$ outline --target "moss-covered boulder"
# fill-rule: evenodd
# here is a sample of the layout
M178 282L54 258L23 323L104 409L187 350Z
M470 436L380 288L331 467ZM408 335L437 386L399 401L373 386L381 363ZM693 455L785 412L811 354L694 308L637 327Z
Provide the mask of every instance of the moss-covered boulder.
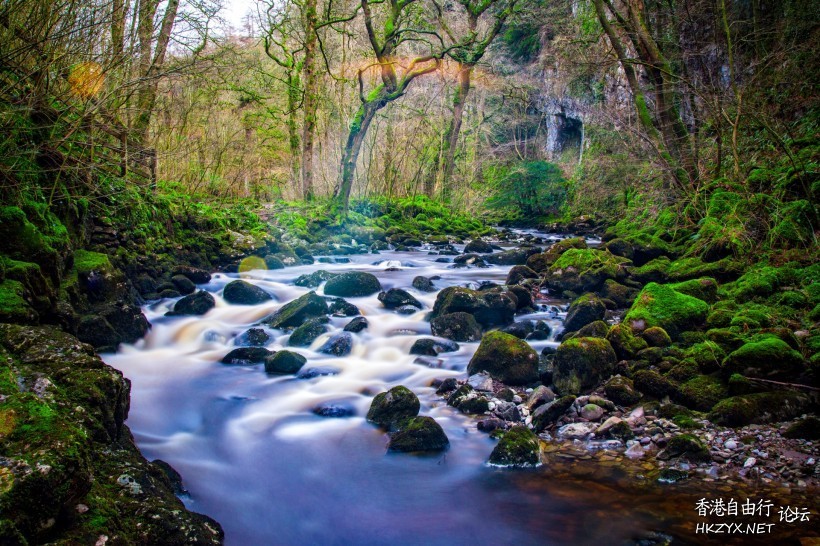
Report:
M676 291L699 299L709 303L713 303L717 300L718 294L718 284L715 279L708 277L696 279L670 284L670 287Z
M741 263L731 257L724 258L718 261L712 262L706 262L698 257L680 258L671 263L668 269L668 279L671 281L681 281L709 277L721 282L731 281L739 277L743 271L744 267Z
M199 291L182 298L175 303L173 310L168 314L173 315L203 315L215 306L215 301L212 295L205 291Z
M631 329L623 324L616 324L610 328L606 336L619 360L629 360L634 359L639 352L648 347L647 342L643 339L634 335Z
M366 416L367 421L383 427L389 427L394 424L406 419L417 416L420 409L420 403L417 396L406 387L399 385L385 392L378 394L373 400Z
M649 347L658 347L663 348L668 347L673 343L669 335L663 328L655 326L656 327L651 327L641 332L641 336L647 343Z
M379 292L378 299L386 309L396 309L405 306L410 306L421 310L423 306L417 299L404 289L396 288L392 288L384 292Z
M506 285L518 285L528 279L538 279L539 275L537 272L526 266L522 265L515 265L509 272L505 282Z
M317 295L312 291L286 304L271 315L263 320L262 322L273 328L294 328L299 326L309 319L325 315L329 312L328 306L324 298Z
M690 434L680 434L671 438L668 442L666 447L662 452L658 454L658 458L663 460L680 457L696 463L711 461L711 456L707 447L696 437Z
M769 336L754 342L747 343L731 353L725 358L722 364L722 372L727 375L738 373L748 376L765 378L776 377L791 377L804 371L805 367L802 355L790 347L785 341L773 336Z
M324 282L338 275L338 273L334 273L323 270L319 270L312 273L299 276L293 283L297 286L308 288L317 288Z
M495 466L530 467L540 465L540 444L536 435L530 430L523 426L516 426L505 432L491 453L488 463Z
M600 293L603 298L608 299L614 302L618 308L626 308L630 306L634 300L638 292L637 289L626 286L611 279L607 279Z
M329 321L328 317L322 316L309 319L304 323L293 331L288 340L288 345L294 347L304 347L308 346L321 335L326 332L326 325Z
M728 396L728 388L719 378L712 376L704 375L700 375L687 380L682 383L675 393L675 399L688 408L704 412L708 412L719 402Z
M677 387L674 382L665 377L655 370L644 369L636 372L633 376L633 383L636 389L642 393L660 400L666 396L675 394Z
M719 370L726 355L721 346L712 341L708 340L693 345L684 351L684 357L695 363L703 373L711 373Z
M484 335L478 348L467 367L468 374L473 374L484 371L490 374L493 378L510 385L524 385L538 381L538 354L525 342L511 335L495 330Z
M29 297L25 288L21 282L9 279L5 279L0 285L0 322L5 322L23 324L36 324L38 321L38 314L33 308L29 301Z
M602 300L593 294L586 294L573 301L568 310L564 324L565 331L576 331L593 322L603 320L606 313L606 308Z
M641 399L641 394L637 392L631 379L625 377L620 375L616 375L609 380L604 387L604 391L608 399L621 406L627 407L635 404Z
M620 280L627 276L627 267L631 262L624 258L616 256L604 251L589 249L573 249L565 251L548 270L545 279L549 287L560 292L569 291L577 293L584 292L595 292L601 289L607 279Z
M708 416L710 420L717 424L734 427L780 421L793 418L805 412L811 406L808 397L800 393L788 391L776 391L736 396L722 400L714 406Z
M281 350L264 359L264 368L266 373L271 374L294 374L298 373L308 360L305 357L297 353L286 350Z
M790 425L782 435L787 438L810 440L815 441L820 439L820 419L814 416L811 416L797 421Z
M577 394L594 388L604 380L611 376L617 359L616 354L607 340L599 338L574 338L562 343L559 347L554 358L553 384L562 394Z
M652 327L661 327L673 338L686 331L704 324L708 310L708 305L702 300L677 292L669 286L655 283L648 283L640 293L624 318L624 323L628 325L635 331L642 331Z
M400 424L399 431L391 434L388 446L389 451L406 452L420 452L443 451L449 447L449 441L443 429L432 417L420 416L408 419Z
M496 289L477 291L461 287L448 287L438 293L431 317L432 318L454 313L463 312L473 315L476 321L484 327L501 326L512 323L517 307L517 298L512 292L502 289Z
M362 297L371 295L380 292L382 288L377 278L372 274L365 272L347 272L334 276L327 281L324 287L324 294L329 295L343 297Z
M239 305L257 305L272 300L272 296L261 288L243 280L234 280L226 285L223 291L223 298L229 303Z
M667 256L663 256L654 259L632 270L632 279L641 283L648 283L652 282L661 283L666 282L668 275L668 270L672 263Z
M482 328L471 314L463 312L456 312L437 316L431 320L431 330L433 335L460 342L468 342L480 340L482 335Z
M610 326L602 320L598 320L588 324L581 328L573 337L592 337L605 338L610 330Z
M528 257L526 265L537 272L542 273L546 271L563 253L572 248L579 249L587 249L586 241L581 237L576 237L562 240L555 243L544 253L534 254Z

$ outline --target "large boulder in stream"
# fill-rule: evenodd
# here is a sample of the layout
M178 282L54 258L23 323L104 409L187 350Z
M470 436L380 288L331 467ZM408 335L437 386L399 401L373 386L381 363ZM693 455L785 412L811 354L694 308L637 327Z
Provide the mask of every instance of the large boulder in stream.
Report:
M300 326L309 319L325 315L329 312L328 306L325 299L315 294L316 293L312 291L286 304L274 313L261 322L268 325L273 328L294 328Z
M489 263L497 265L522 265L526 264L528 258L532 255L540 253L540 249L535 247L523 247L521 248L513 249L489 255L485 260Z
M388 309L396 309L405 306L411 306L422 310L423 306L417 299L404 289L396 288L392 288L387 291L379 293L378 298L384 307Z
M233 365L248 365L262 363L269 357L275 354L271 351L262 347L240 347L232 350L221 359L221 363Z
M420 416L411 418L401 423L399 431L391 434L388 446L389 451L406 452L441 451L447 449L449 441L443 429L433 418L426 416Z
M367 421L383 427L389 427L395 423L417 416L420 409L420 404L419 400L415 394L404 386L400 385L375 396L366 417Z
M524 426L515 426L504 433L501 439L492 452L489 459L489 464L496 466L529 467L540 465L540 445L537 436L530 430Z
M364 272L345 272L329 279L326 283L324 289L325 294L340 297L362 297L371 295L380 292L382 288L377 278L372 274Z
M476 321L484 327L503 326L513 322L518 303L515 294L502 288L494 288L487 290L478 291L456 286L444 288L437 296L432 313L432 318L459 312L464 312L473 315Z
M556 388L563 394L577 394L593 388L612 375L617 358L615 352L607 339L587 337L571 338L559 346L554 358L554 364L553 381Z
M203 315L215 306L215 300L211 294L203 290L193 293L177 301L172 311L169 312L168 315Z
M525 385L537 381L539 377L538 370L539 359L537 352L525 342L511 335L498 331L493 331L484 335L476 352L468 365L467 371L470 375L484 371L488 372L493 378L510 385Z
M431 330L434 335L455 341L466 342L477 341L481 339L482 333L482 329L473 316L464 312L455 312L436 317L431 320Z
M297 353L286 350L280 350L271 356L265 359L264 363L265 372L271 374L295 374L299 372L307 361L305 357Z
M327 330L325 325L330 321L327 317L322 316L310 319L293 331L288 341L288 346L299 347L307 347Z
M492 246L487 242L480 239L474 239L469 242L465 245L464 253L474 253L489 254L493 252Z
M227 284L223 291L223 298L229 303L239 305L256 305L272 299L272 296L261 288L245 281L241 280L236 280Z

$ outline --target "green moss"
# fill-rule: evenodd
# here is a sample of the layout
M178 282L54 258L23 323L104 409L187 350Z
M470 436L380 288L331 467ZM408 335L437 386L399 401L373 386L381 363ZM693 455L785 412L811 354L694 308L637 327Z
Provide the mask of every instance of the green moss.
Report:
M716 262L705 262L701 259L697 257L690 257L677 260L670 265L668 271L669 280L680 281L705 277L716 278L720 280L735 278L742 272L742 265L738 262L731 258L725 258Z
M726 387L718 378L711 376L701 375L688 380L679 387L677 393L677 399L684 405L692 409L705 412L711 410L713 406L728 395L728 391Z
M664 452L668 457L682 457L694 462L705 462L711 460L708 448L695 436L688 434L680 434L670 439Z
M705 373L710 373L718 370L726 354L722 348L716 343L712 341L705 341L696 344L686 350L685 357L690 359L697 364L700 369Z
M88 273L92 271L102 272L111 271L113 268L108 256L104 254L81 249L74 252L74 266L77 272L81 274Z
M721 401L715 405L709 415L710 420L720 425L735 427L756 423L776 422L782 420L792 418L804 412L809 406L810 402L804 395L789 391L778 391L735 396Z
M7 322L29 324L37 322L37 314L31 307L25 297L26 293L25 288L21 282L15 280L7 279L0 283L0 322Z
M511 385L520 385L535 382L538 378L538 355L525 341L506 333L498 331L492 331L484 335L478 348L469 363L467 368L468 374L474 374L485 370L494 378Z
M537 436L530 430L523 426L516 426L503 433L500 441L491 454L489 460L491 465L526 467L540 465L540 445Z
M629 325L635 330L642 331L648 328L656 326L660 327L667 331L671 337L679 336L682 332L700 325L705 321L709 306L703 301L688 295L680 294L667 285L660 285L656 283L648 283L638 296L624 319L624 323Z
M637 390L647 395L660 400L666 396L675 394L677 387L674 382L663 376L655 370L639 370L633 376L634 385Z
M608 378L612 373L617 357L609 342L605 339L580 337L567 340L559 346L554 359L555 370L553 376L554 385L562 394L576 394L595 387L603 380Z
M644 339L634 336L630 327L623 324L617 324L612 326L606 335L606 339L609 341L617 356L621 360L627 360L635 358L638 352L648 347L647 343Z
M677 283L671 284L671 288L680 293L692 296L712 304L717 299L718 285L716 280L705 276L704 278L694 279Z
M803 360L802 355L793 349L784 341L774 336L765 336L755 341L747 343L731 353L723 360L722 369L725 374L740 373L744 375L759 377L779 376L784 374L789 377L803 370Z

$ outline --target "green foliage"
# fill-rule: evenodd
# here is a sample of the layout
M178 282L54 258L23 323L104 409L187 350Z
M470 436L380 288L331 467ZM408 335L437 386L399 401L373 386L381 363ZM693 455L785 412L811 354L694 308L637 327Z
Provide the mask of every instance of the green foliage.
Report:
M487 168L484 175L492 192L486 203L487 207L502 212L509 217L519 217L531 219L551 214L557 214L566 199L566 181L557 165L544 161L528 161L507 165L493 165Z
M540 33L541 27L540 23L532 21L518 21L509 25L501 37L501 42L512 59L521 63L529 63L535 60L541 51L542 46Z

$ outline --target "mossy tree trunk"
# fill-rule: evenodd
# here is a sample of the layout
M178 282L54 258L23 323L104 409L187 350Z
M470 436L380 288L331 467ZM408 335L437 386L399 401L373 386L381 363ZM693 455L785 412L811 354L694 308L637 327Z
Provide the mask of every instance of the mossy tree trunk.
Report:
M313 150L317 116L318 100L318 88L317 57L316 53L318 40L317 31L317 0L306 0L304 5L303 22L305 37L303 67L304 90L301 162L301 172L302 194L304 199L311 200L314 194Z

